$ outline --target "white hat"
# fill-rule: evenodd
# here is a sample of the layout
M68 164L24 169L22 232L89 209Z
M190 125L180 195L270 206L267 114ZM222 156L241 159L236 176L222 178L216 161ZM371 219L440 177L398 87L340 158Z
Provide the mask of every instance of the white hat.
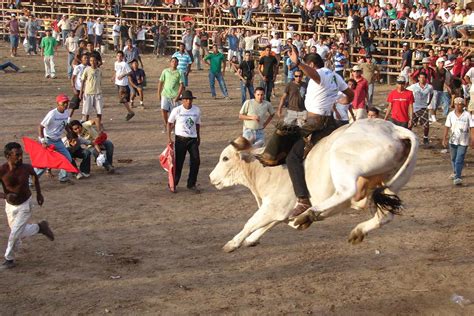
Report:
M447 62L446 60L444 67L446 68L450 68L454 67L455 64L454 61L448 60Z
M352 67L352 71L361 71L363 70L359 67L361 66L356 65Z
M422 59L422 64L426 63L430 63L430 58L428 57L426 57Z
M402 46L406 46L410 45L406 42L402 44L404 45Z
M16 15L17 14L13 13L12 12L11 17L15 17Z
M104 154L102 152L101 155L100 153L96 159L96 162L99 167L102 167L106 161L106 158Z
M406 83L406 80L404 76L399 76L396 78L396 82L399 83Z
M465 100L461 97L458 97L454 99L454 104L463 104L463 105L465 104Z
M436 60L436 64L441 63L439 62L443 62L444 64L445 60L445 59L441 57Z

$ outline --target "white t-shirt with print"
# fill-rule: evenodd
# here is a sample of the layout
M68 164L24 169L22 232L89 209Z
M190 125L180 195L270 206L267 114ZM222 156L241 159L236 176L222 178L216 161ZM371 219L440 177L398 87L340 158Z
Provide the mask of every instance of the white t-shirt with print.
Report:
M119 79L119 75L120 76L127 74L131 72L131 69L129 65L124 61L120 62L116 61L114 67L116 73L115 76L115 84L121 86L128 86L128 76L125 76L121 79Z
M96 23L93 25L93 29L95 33L94 34L98 36L102 36L102 35L104 31L105 25L101 23Z
M57 109L52 109L54 110L49 111L40 124L44 127L44 136L53 140L57 140L61 139L62 134L67 124L67 121L69 117L69 113L67 109L61 114Z
M470 89L470 93L474 93L474 67L471 67L467 73L466 72L465 76L469 77L471 82Z
M196 105L192 105L191 109L185 109L183 105L180 105L172 110L168 120L169 123L175 123L175 135L183 137L197 138L197 134L196 125L201 123L201 113L200 109Z
M455 111L453 111L448 114L445 124L446 127L450 128L449 137L449 143L454 145L469 146L470 128L474 127L471 117L469 112L465 111L458 117L455 113Z
M281 53L282 41L283 40L274 38L270 40L271 48L272 46L271 51L276 52L274 53L279 54Z
M312 78L308 84L305 102L305 107L308 112L326 116L330 116L332 113L332 108L339 97L337 92L341 92L347 89L348 87L344 80L337 74L331 70L325 67L317 70L321 80L319 85Z
M75 89L79 91L80 91L82 86L82 82L81 78L84 71L87 66L88 65L79 64L75 66L73 72L73 76L77 76L75 78Z

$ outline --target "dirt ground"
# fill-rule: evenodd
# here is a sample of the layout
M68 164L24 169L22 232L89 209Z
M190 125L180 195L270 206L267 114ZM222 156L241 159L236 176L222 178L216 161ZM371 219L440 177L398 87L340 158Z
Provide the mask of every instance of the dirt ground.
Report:
M412 314L435 315L474 315L474 305L463 307L451 302L451 296L456 293L474 301L474 223L472 194L474 185L473 158L468 154L464 186L455 188L448 179L450 167L448 154L441 153L440 138L441 125L435 126L432 135L433 149L420 149L416 173L400 195L406 205L404 213L387 226L370 234L362 244L355 246L346 243L350 230L370 216L368 212L351 211L315 224L303 233L284 225L277 226L263 237L258 247L240 249L228 255L220 248L237 233L256 209L256 203L248 189L241 187L227 188L219 192L209 184L208 177L221 151L242 130L238 118L240 94L237 78L230 74L225 75L232 100L211 100L206 71L192 72L189 82L203 113L200 174L198 181L203 192L197 196L183 188L188 172L186 164L178 195L170 194L166 188L167 178L156 159L167 143L161 131L161 119L155 92L158 75L167 64L167 60L144 57L148 81L145 99L148 109L136 111L137 115L129 123L124 120L125 110L118 105L114 87L108 80L112 75L114 56L107 54L104 66L105 129L115 145L116 175L109 175L94 165L91 177L66 186L45 177L40 179L46 204L34 208L33 221L48 219L57 239L52 243L40 235L25 241L17 257L19 266L0 275L0 315L139 314L230 314L403 315ZM61 92L71 93L66 76L66 57L63 51L57 58L58 80L44 79L42 57L26 57L23 52L14 61L25 73L0 73L0 144L21 140L22 136L37 137L37 126L46 113L54 106L54 97ZM9 231L3 210L0 214L0 249L5 249ZM376 86L376 104L381 104L391 86ZM0 62L10 58L5 43L1 43ZM119 163L116 159L132 159L132 163Z

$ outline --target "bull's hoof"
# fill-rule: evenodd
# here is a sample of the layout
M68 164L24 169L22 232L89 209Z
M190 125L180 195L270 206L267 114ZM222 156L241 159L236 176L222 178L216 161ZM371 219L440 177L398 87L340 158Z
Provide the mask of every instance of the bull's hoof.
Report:
M361 229L354 229L350 234L348 241L350 243L353 245L355 245L361 243L364 239L366 235Z
M254 247L260 244L261 243L257 240L258 241L249 241L245 240L242 245L245 247Z
M238 247L232 242L234 241L230 241L222 248L224 252L229 253L235 251Z

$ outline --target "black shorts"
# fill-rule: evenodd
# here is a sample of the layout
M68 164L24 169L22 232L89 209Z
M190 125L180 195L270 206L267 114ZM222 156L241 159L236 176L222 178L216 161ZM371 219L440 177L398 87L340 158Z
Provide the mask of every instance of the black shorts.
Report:
M79 108L81 100L77 95L74 95L71 99L69 103L69 109L73 109L75 110Z
M130 100L130 90L129 86L121 86L117 85L117 87L119 98L119 102L122 103L128 103Z

